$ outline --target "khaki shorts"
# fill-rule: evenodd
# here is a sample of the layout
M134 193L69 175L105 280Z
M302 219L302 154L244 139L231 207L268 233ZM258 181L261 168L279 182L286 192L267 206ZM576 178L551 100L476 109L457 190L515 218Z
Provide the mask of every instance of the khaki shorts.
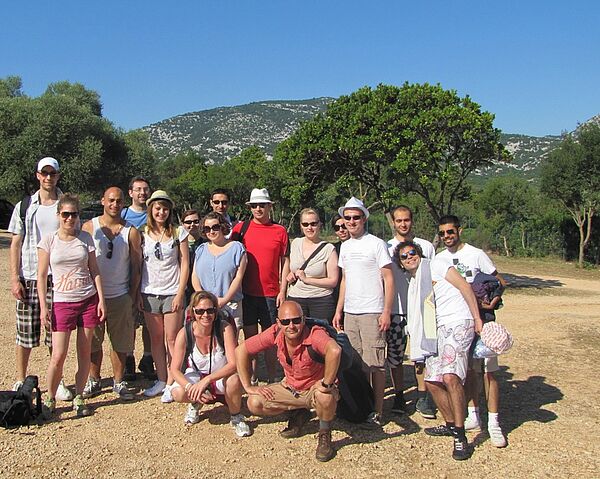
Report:
M315 408L315 393L319 382L315 383L309 390L301 391L296 391L288 386L283 381L279 383L271 384L267 386L274 394L274 399L270 400L265 400L263 407L275 409L282 409L292 410L305 408L306 409L311 409ZM339 400L339 392L336 385L331 390L331 394L335 396L336 401Z
M386 338L386 331L379 331L379 325L378 321L380 314L352 314L346 312L344 318L344 331L347 335L353 348L359 353L366 365L370 367L383 368L385 364Z
M477 373L481 373L482 371L485 373L490 373L495 372L499 370L498 357L494 355L494 357L480 359L470 358L469 368L473 370Z
M105 328L107 329L112 349L117 352L122 353L126 353L134 350L134 319L131 295L126 294L116 298L105 299L106 315L106 320L95 328L92 341L92 352L97 352L102 350L102 344L104 340Z

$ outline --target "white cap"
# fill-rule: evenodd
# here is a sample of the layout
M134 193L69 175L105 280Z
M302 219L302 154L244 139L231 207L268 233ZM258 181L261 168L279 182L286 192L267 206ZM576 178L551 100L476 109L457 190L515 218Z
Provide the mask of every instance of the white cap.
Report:
M361 210L364 214L365 218L368 219L369 217L369 210L365 207L363 202L355 197L351 197L344 206L338 209L338 212L343 218L345 209L356 209Z
M270 199L269 193L267 189L258 189L256 188L252 190L249 201L244 204L248 205L254 203L273 203Z
M52 167L55 171L59 172L59 164L57 160L51 157L45 157L38 161L37 170L39 172L41 172L44 167L48 166Z

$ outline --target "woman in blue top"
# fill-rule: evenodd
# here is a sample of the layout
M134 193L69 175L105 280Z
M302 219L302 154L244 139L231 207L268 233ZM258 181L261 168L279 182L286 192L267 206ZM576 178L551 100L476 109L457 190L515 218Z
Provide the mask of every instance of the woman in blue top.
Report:
M203 290L213 293L218 299L218 307L228 310L234 318L239 332L242 327L242 296L241 283L246 269L247 261L245 248L240 242L231 240L226 238L230 231L230 226L221 214L214 212L209 212L202 220L200 224L201 235L209 241L198 246L195 259L192 276L192 283L195 291Z

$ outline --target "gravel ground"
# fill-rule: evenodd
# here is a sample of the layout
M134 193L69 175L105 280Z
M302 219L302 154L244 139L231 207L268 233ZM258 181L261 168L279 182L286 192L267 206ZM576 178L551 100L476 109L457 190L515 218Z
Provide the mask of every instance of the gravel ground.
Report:
M145 399L140 395L134 402L122 403L110 391L110 369L103 368L103 393L90 401L96 412L91 418L76 419L68 403L59 403L58 415L50 422L10 430L0 429L1 477L63 477L68 474L80 478L115 477L141 478L146 477L210 478L241 477L398 477L407 474L423 477L472 477L476 478L600 476L599 385L591 380L600 342L600 281L520 274L508 277L515 287L506 293L504 306L497 318L513 332L516 344L512 351L501 359L501 421L510 445L504 449L493 448L485 432L468 435L475 448L472 459L459 464L451 459L451 439L427 437L421 429L439 423L413 414L415 395L412 381L407 396L411 410L410 416L398 417L389 412L392 401L391 391L386 401L385 424L382 432L364 431L348 423L336 421L333 434L337 455L331 462L323 464L314 460L318 421L312 420L305 436L292 440L281 439L277 433L285 426L284 418L263 419L250 417L254 435L248 438L237 438L228 424L228 413L221 405L207 409L200 423L190 428L183 425L184 405L162 404L159 398ZM4 306L0 312L0 380L2 389L9 389L14 381L14 305L8 285L8 236L0 233L0 300ZM31 372L39 375L44 386L48 352L38 347L32 354ZM74 342L64 370L67 385L73 385L75 365ZM405 364L406 377L412 376L409 365ZM148 384L140 380L136 385L142 388Z

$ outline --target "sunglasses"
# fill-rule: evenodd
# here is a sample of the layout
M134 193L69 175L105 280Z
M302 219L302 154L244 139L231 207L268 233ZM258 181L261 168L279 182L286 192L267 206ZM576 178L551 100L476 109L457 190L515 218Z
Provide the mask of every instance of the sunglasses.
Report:
M334 224L333 227L334 231L339 232L337 231L343 230L347 230L347 228L345 224Z
M57 176L58 174L58 172L50 172L40 171L39 174L44 177L48 177L53 178Z
M446 235L453 235L457 232L456 231L455 229L449 229L445 231L442 230L438 231L438 235L439 237L443 237Z
M114 245L112 240L109 240L107 246L108 250L106 255L107 259L111 259L113 255L113 253Z
M352 221L350 220L358 221L362 219L364 217L361 215L346 215L343 217L345 221Z
M216 314L216 310L217 311L215 307L211 307L206 309L200 308L193 308L194 313L199 316L203 316L205 313L209 315L213 315Z
M268 204L269 203L250 203L249 205L251 209L262 208L266 208Z
M203 233L207 234L212 231L215 232L217 232L221 230L221 225L219 224L215 224L211 226L203 226L202 231Z
M148 193L150 192L150 188L146 187L147 188L134 188L132 191L136 193Z
M224 206L228 205L229 201L230 200L211 200L213 204L218 205L222 205Z
M62 211L60 214L63 219L66 219L70 217L75 218L76 218L79 216L79 212L67 211Z
M408 251L408 252L400 254L400 258L401 260L405 260L410 257L412 257L418 255L417 251L414 249L412 249Z
M162 260L162 253L161 244L162 243L158 242L156 243L155 244L154 253L155 257L159 260Z
M301 222L301 225L306 228L307 227L311 226L312 227L317 227L319 224L319 222L314 221L312 222Z
M199 218L194 220L184 220L183 223L187 225L192 225L190 224L198 225L200 222Z
M294 325L298 325L302 323L303 319L303 317L293 317L295 318L290 318L284 319L278 318L278 319L282 326L287 326L291 324L289 323L293 323Z

